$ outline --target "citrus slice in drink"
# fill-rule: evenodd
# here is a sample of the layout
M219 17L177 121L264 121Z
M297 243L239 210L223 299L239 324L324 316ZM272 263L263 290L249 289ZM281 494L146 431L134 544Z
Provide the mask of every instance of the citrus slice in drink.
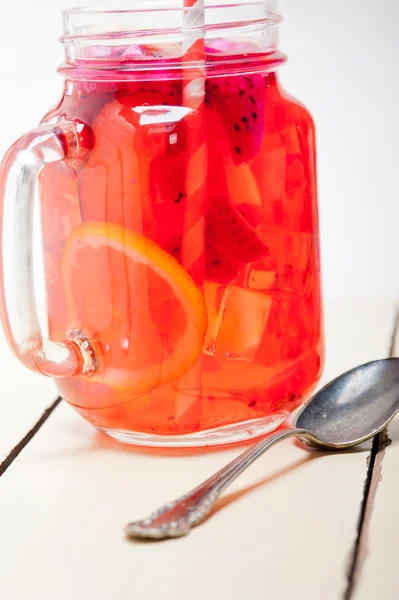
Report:
M132 392L132 398L146 393L158 386L175 380L189 370L196 362L202 350L207 324L206 309L202 293L182 266L158 245L140 234L130 232L119 225L109 223L85 222L76 227L66 243L63 261L63 281L67 300L69 329L80 329L95 345L100 363L99 368L91 378L112 388Z

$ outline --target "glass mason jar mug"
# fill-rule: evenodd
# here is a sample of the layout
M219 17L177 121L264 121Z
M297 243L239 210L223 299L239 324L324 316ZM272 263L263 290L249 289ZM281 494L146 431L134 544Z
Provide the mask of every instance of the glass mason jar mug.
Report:
M64 12L66 63L59 69L66 79L63 96L57 107L47 114L40 127L23 137L10 149L2 163L1 313L3 325L11 347L22 362L31 369L56 378L61 395L95 426L122 441L154 445L200 445L236 441L274 430L302 402L320 376L322 361L322 336L314 125L308 110L281 89L275 70L286 58L277 49L278 16L270 2L206 8L204 23L194 7L183 12L179 6L138 4L125 11L74 9Z

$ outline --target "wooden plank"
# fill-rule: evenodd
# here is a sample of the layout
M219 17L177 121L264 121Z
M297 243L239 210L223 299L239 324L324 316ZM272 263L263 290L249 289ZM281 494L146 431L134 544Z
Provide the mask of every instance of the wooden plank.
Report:
M355 535L367 464L367 453L327 454L310 453L291 440L278 445L248 470L220 500L219 509L206 524L194 530L187 538L156 544L129 542L123 538L122 528L128 520L145 515L160 504L175 497L198 483L239 453L242 447L206 452L141 450L120 445L98 434L66 405L62 404L0 480L0 526L1 536L0 585L6 597L36 600L91 598L98 600L151 600L155 598L201 600L205 597L260 600L266 598L317 600L342 598L346 584L346 566ZM345 300L336 299L326 304L326 331L328 343L328 357L325 379L357 364L386 355L394 310L393 301Z
M368 500L361 551L362 564L357 583L354 589L353 600L373 600L378 597L388 600L397 600L399 596L399 582L397 574L397 560L398 554L397 547L399 539L399 510L398 506L399 486L399 418L396 418L388 428L388 433L380 439L380 446L377 450ZM392 346L392 356L399 356L399 333L398 328Z
M51 405L58 394L53 383L50 379L32 373L19 363L7 346L3 333L0 330L0 373L1 389L0 412L0 465L10 452L35 424L40 418L46 408Z

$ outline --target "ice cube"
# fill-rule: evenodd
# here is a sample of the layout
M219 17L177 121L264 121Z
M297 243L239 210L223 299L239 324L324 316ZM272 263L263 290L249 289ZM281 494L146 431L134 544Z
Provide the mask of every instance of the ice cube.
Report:
M280 131L280 136L283 144L288 154L301 154L301 147L297 129L296 125L292 125L287 127Z
M247 267L247 284L249 288L293 293L300 295L305 294L306 282L314 245L314 236L308 233L290 232L277 228L266 227L262 225L257 228L257 232L263 243L267 244L270 251L270 256ZM262 284L269 287L260 287ZM271 273L275 274L272 282L273 277Z
M236 359L252 361L256 354L267 324L272 300L268 295L236 286L219 286L208 282L205 286L205 298L208 310L208 332L206 337L205 348L206 353L232 360Z
M289 312L292 300L291 295L276 292L269 295L270 307L267 320L262 337L259 342L256 354L253 358L259 363L270 366L274 365L282 359L282 352L287 334L287 329Z
M263 212L268 211L268 220L273 221L273 203L284 198L285 190L286 166L286 149L284 145L284 140L278 131L275 133L267 133L264 137L262 144L262 150L251 162L251 170L256 180L262 201L262 208ZM249 204L253 205L255 204L252 200Z
M204 297L207 310L208 320L208 327L204 344L204 353L214 356L216 352L216 345L221 326L222 324L228 290L227 286L211 282L205 282L204 287Z
M258 184L263 198L267 198L268 203L272 203L279 200L284 197L285 191L286 169L287 169L286 160L286 152L285 148L279 148L275 149L267 150L262 157L262 163L258 166L261 167L254 170L258 180Z
M290 192L294 190L301 189L305 189L306 185L306 177L302 157L299 155L287 155L286 187L286 192Z
M247 266L247 278L248 286L251 290L260 291L265 291L269 290L273 288L276 282L276 272L272 270L267 270L260 268L255 268L252 264Z

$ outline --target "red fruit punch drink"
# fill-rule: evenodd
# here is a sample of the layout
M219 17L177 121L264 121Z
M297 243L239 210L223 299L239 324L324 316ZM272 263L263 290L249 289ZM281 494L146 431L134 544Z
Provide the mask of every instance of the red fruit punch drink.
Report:
M89 341L97 362L95 372L58 379L61 395L99 429L122 441L156 445L203 445L247 439L278 427L290 412L302 404L320 376L323 360L314 124L308 110L281 89L276 70L285 57L275 49L276 14L265 14L262 28L269 36L252 36L247 22L224 32L206 32L205 98L199 111L185 106L183 87L186 72L181 60L181 45L158 32L157 40L126 40L121 33L102 32L102 40L91 41L77 52L72 30L66 37L67 47L75 49L62 69L67 81L61 104L46 117L43 123L74 122L81 147L77 155L46 165L40 176L49 338L61 342L68 336L82 336ZM83 17L81 11L68 12L70 26ZM265 9L264 1L251 9Z

